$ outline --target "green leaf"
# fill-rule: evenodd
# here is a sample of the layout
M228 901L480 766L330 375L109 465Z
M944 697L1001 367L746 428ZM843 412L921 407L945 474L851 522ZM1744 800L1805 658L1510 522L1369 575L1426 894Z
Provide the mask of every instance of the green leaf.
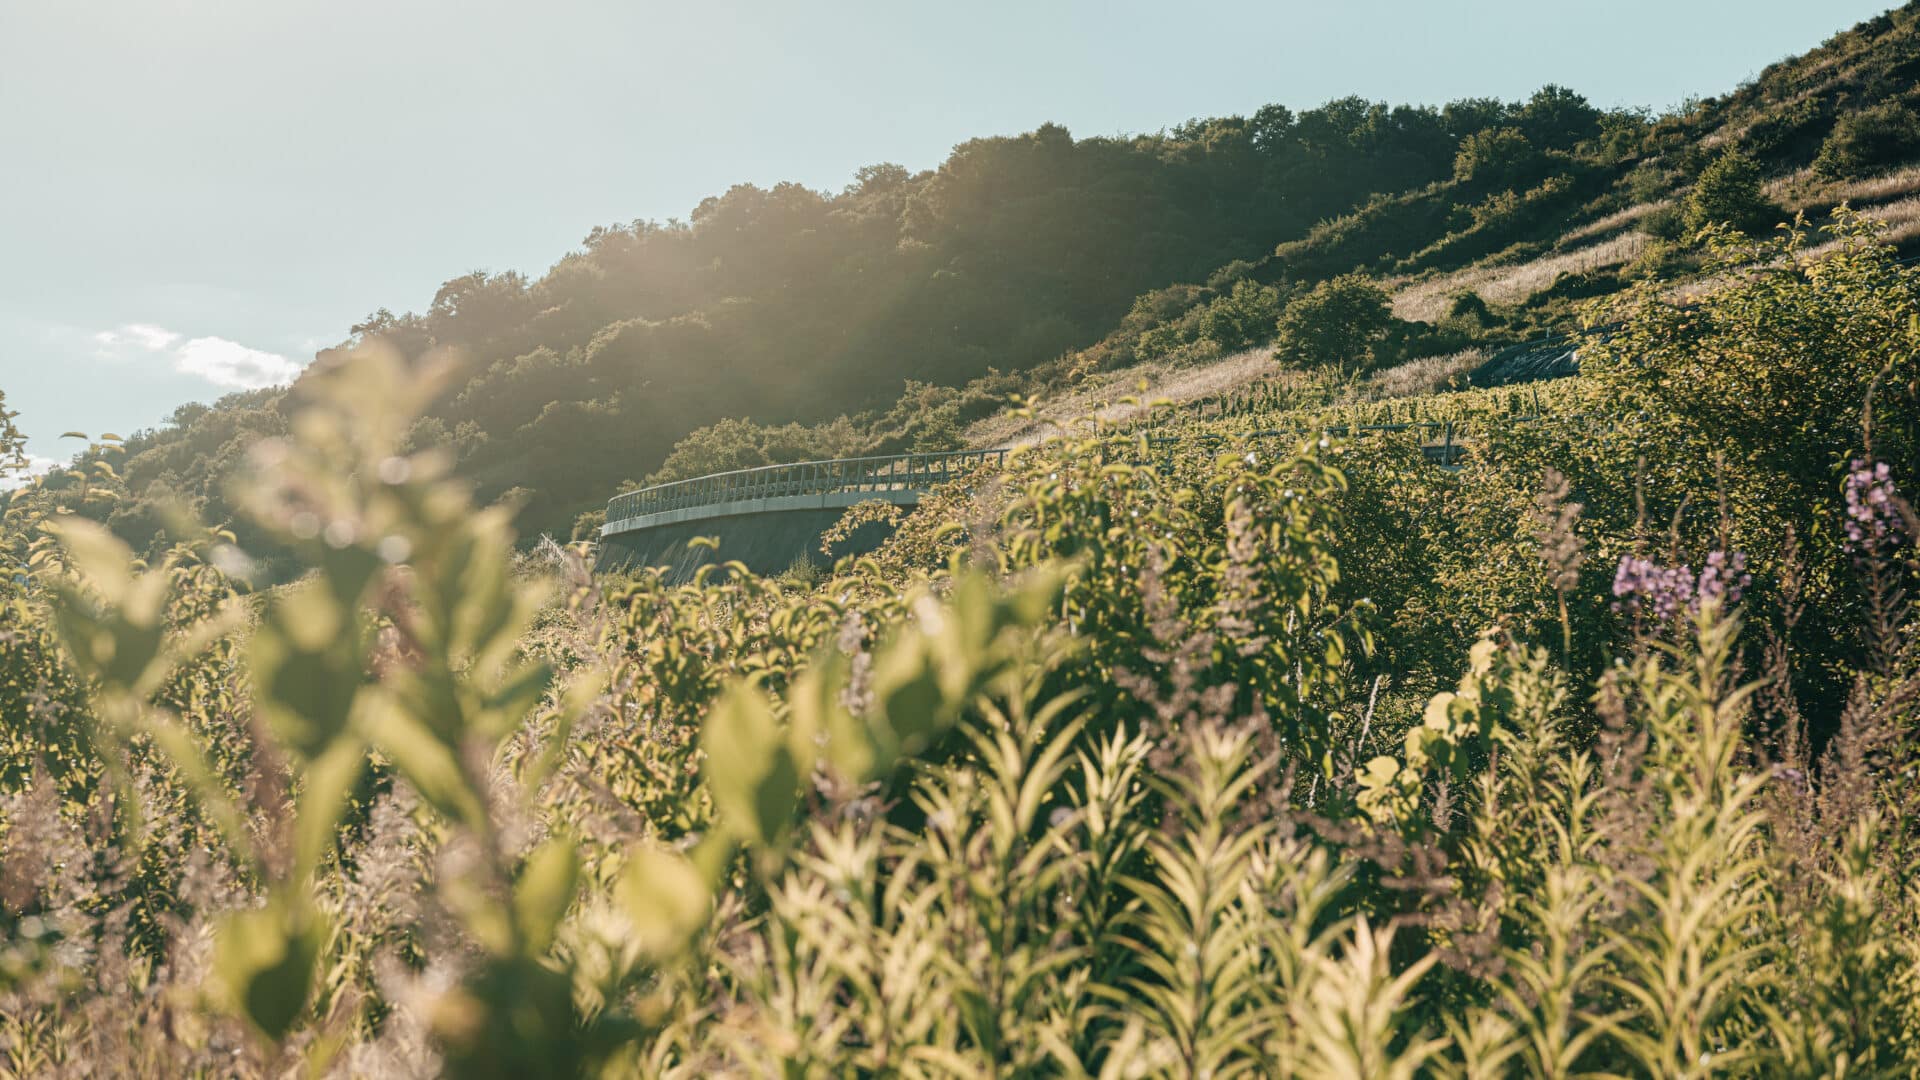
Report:
M665 848L643 847L632 852L613 891L615 899L633 927L643 950L655 958L678 954L697 931L706 925L711 905L711 891L706 881L686 857Z
M802 767L775 716L770 699L756 687L740 682L726 691L713 707L702 730L702 744L706 759L704 767L712 797L724 824L745 842L773 846L785 838L798 805L800 783L813 764L809 757Z
M277 740L308 759L316 757L345 729L362 681L362 662L352 610L344 609L328 591L311 582L287 590L277 596L249 645L249 657L258 708Z
M452 820L477 828L484 826L488 813L483 799L473 789L451 747L426 728L383 690L370 690L363 710L355 714L362 733L391 760L426 802L438 812Z
M59 540L74 571L109 604L119 605L134 580L133 554L130 548L104 526L85 518L68 517L47 522L43 528Z
M366 763L365 749L357 738L335 740L305 771L295 828L295 878L318 868L331 849L341 817Z
M922 641L910 638L880 649L874 658L871 679L875 702L894 745L890 748L894 756L915 754L923 749L934 733L950 722L958 705L944 690L937 667L930 659ZM950 657L949 662L956 665L966 662L964 657Z
M228 915L216 931L215 979L229 1005L269 1039L277 1041L285 1036L306 1008L316 965L325 937L325 927L318 913L304 902L284 894L272 896L264 907Z
M576 893L580 868L576 842L572 836L564 833L550 838L530 855L514 889L513 902L514 914L526 949L531 956L543 955L551 944L558 928Z

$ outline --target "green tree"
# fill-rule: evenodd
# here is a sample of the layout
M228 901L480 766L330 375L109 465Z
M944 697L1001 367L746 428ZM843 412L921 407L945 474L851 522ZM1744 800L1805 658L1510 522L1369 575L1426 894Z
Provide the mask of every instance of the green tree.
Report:
M1712 224L1726 224L1746 233L1759 233L1782 219L1784 211L1764 196L1760 169L1755 160L1736 150L1729 150L1707 166L1686 199L1684 209L1684 223L1689 230L1697 230Z
M1601 132L1601 113L1590 104L1585 97L1565 87L1549 84L1537 91L1519 111L1516 117L1520 131L1536 146L1553 149L1568 149Z
M1289 304L1279 318L1275 359L1291 365L1334 365L1344 370L1350 366L1365 366L1374 359L1374 348L1395 322L1387 294L1363 274L1347 274L1320 283L1312 291Z
M1537 173L1543 158L1523 133L1516 128L1503 127L1478 132L1463 139L1454 159L1454 178L1462 183L1481 187L1520 186Z
M765 430L750 420L729 418L693 431L676 443L659 470L647 478L650 485L720 472L762 466L772 463L764 448Z
M1277 153L1290 144L1294 118L1292 111L1282 104L1269 104L1256 111L1249 126L1252 145L1255 150L1269 154Z
M1244 348L1262 343L1274 335L1282 307L1277 289L1243 279L1236 282L1228 295L1218 298L1206 308L1200 320L1201 335L1228 350Z
M1869 109L1842 117L1824 143L1814 163L1815 171L1830 178L1855 178L1920 157L1920 117L1902 103L1890 101Z

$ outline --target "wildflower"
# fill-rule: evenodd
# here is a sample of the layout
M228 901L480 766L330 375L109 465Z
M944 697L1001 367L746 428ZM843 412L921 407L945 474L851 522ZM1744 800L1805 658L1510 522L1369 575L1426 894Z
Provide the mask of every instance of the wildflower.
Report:
M1664 567L1644 557L1624 556L1619 564L1612 589L1615 600L1611 606L1617 612L1649 614L1659 621L1674 618L1683 611L1696 612L1709 601L1724 606L1737 603L1753 579L1746 571L1747 560L1744 553L1716 550L1708 554L1705 568L1697 575L1686 565Z
M1851 463L1845 483L1847 549L1850 553L1869 555L1897 545L1901 542L1905 524L1896 507L1897 492L1891 478L1891 467L1885 462L1873 463L1856 457Z
M1696 581L1692 572L1684 565L1671 568L1662 567L1645 557L1625 556L1618 566L1612 592L1616 598L1612 606L1615 611L1634 613L1646 612L1661 620L1673 618L1693 601Z
M1716 550L1708 554L1705 568L1700 574L1696 588L1696 603L1717 599L1723 606L1737 603L1752 580L1750 574L1746 573L1746 555L1737 551L1730 553Z

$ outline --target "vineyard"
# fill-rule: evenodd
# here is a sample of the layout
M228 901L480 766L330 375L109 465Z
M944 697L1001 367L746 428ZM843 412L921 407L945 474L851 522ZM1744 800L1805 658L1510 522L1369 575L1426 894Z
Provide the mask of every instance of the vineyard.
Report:
M945 474L878 552L817 575L704 571L688 585L650 569L596 576L582 547L515 545L508 506L478 506L443 454L405 441L448 373L369 349L316 375L290 432L254 443L232 493L247 530L295 553L303 574L258 588L239 527L181 525L165 557L141 560L66 492L27 487L6 503L0 678L0 1075L1465 1077L1913 1076L1920 1067L1920 679L1913 495L1920 472L1920 273L1845 218L1816 256L1804 236L1719 247L1724 289L1684 308L1648 290L1623 298L1576 380L1337 405L1250 392L1218 407L1100 423ZM1466 447L1455 468L1432 467L1427 424Z

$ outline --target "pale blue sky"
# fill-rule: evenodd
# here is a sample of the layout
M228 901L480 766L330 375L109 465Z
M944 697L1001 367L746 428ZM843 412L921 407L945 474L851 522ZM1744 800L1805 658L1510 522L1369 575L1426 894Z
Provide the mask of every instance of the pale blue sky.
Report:
M540 273L598 223L684 216L699 199L741 181L839 188L860 165L883 161L930 168L963 139L1063 122L1078 136L1160 129L1193 116L1249 112L1268 101L1304 108L1343 94L1432 104L1464 96L1522 97L1547 81L1572 86L1600 105L1670 106L1691 94L1714 94L1886 7L1886 0L1285 0L1265 3L999 2L664 3L596 0L0 0L0 386L43 457L71 452L54 438L64 429L123 432L160 422L179 402L212 399L236 383L282 378L376 307L423 309L441 281L476 268Z

